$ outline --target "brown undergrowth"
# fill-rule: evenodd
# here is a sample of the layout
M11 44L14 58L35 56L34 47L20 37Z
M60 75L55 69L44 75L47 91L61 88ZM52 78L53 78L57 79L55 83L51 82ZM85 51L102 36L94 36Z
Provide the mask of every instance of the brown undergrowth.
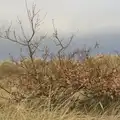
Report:
M3 95L1 99L5 98L10 100L11 101L19 102L24 101L31 102L32 100L39 99L39 103L35 103L41 105L42 103L44 107L47 106L51 110L55 108L68 107L72 110L72 109L76 108L80 110L85 109L88 111L94 108L94 109L98 108L100 111L104 111L112 105L112 104L119 104L120 86L120 73L119 75L120 71L119 63L120 65L120 60L119 56L114 56L100 55L95 57L91 57L83 62L78 61L74 60L63 59L60 61L56 59L52 59L51 61L45 61L38 59L35 60L35 64L37 73L35 74L33 73L31 64L29 60L22 61L15 64L11 62L5 62L1 63L0 67L1 81L0 79L1 84L1 88L2 87L6 89L1 89L8 94L7 96ZM118 110L118 105L116 105L116 106Z

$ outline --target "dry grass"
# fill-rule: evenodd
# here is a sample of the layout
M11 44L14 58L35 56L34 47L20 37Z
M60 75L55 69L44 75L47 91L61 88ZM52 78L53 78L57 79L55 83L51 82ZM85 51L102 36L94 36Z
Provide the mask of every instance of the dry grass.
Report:
M36 107L36 110L32 110L32 105L31 108L25 108L24 104L17 104L19 105L15 104L17 105L6 105L5 107L0 109L0 119L3 120L109 120L107 119L112 120L118 120L120 119L120 115L115 115L117 116L112 115L108 116L104 115L97 115L99 116L92 115L89 113L86 115L85 115L80 112L76 112L74 111L67 113L67 109L63 109L59 110L50 111L47 109L37 109Z
M82 63L78 61L72 60L62 59L62 61L56 60L58 59L53 59L49 62L43 61L39 59L35 60L35 64L38 75L34 76L32 73L32 68L30 60L20 62L16 64L9 62L5 62L1 63L0 68L0 84L17 98L24 98L18 103L14 102L12 96L3 89L0 90L0 119L5 120L33 120L31 119L40 120L99 120L105 120L109 119L114 120L120 120L119 109L119 98L120 90L119 92L120 84L120 56L105 56L101 55L101 56L92 57ZM85 96L89 94L89 97ZM102 116L100 114L102 110ZM37 76L37 82L36 79Z

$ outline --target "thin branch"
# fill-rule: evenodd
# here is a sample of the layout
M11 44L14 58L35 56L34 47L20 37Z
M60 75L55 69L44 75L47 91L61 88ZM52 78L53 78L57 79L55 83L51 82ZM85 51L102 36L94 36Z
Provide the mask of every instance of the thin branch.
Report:
M74 36L74 35L71 36L69 41L68 44L67 44L64 46L61 39L58 37L57 29L55 27L54 20L52 20L53 27L54 31L54 34L53 34L56 39L58 43L55 42L56 46L60 46L61 47L58 52L60 58L61 54L62 53L60 52L65 51L65 49L67 49L72 41Z
M12 93L6 89L4 87L0 85L0 88L9 94L12 95Z
M22 34L25 39L26 40L27 40L27 36L26 38L25 32L21 21L18 17L18 22L20 26L22 33Z

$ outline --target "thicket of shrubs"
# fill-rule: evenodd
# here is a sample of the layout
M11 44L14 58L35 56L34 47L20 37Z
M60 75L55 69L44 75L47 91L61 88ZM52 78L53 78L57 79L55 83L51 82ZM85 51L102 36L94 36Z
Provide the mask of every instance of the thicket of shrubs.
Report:
M90 110L94 108L98 108L101 112L107 110L105 109L111 107L111 104L119 104L119 98L120 90L119 92L120 85L119 81L120 77L119 78L120 66L119 68L120 61L120 57L118 56L110 56L102 55L104 56L92 57L91 57L83 62L78 61L74 60L69 60L62 58L61 62L57 59L53 59L50 61L46 61L46 62L40 59L35 60L35 63L37 74L32 73L32 70L30 61L24 61L27 68L27 71L26 69L21 67L21 64L23 64L23 62L16 65L11 63L5 63L1 64L0 69L0 71L4 72L1 77L3 76L3 78L1 78L1 82L4 82L3 87L9 91L11 95L9 96L12 97L10 100L11 101L19 102L23 101L27 101L28 102L36 100L34 99L39 99L39 103L35 103L48 107L48 105L50 110L54 109L55 107L59 108L67 106L71 109L76 108L79 110L85 109ZM15 68L16 70L18 72L15 72ZM10 75L8 74L10 71ZM6 80L5 82L5 78L7 78Z

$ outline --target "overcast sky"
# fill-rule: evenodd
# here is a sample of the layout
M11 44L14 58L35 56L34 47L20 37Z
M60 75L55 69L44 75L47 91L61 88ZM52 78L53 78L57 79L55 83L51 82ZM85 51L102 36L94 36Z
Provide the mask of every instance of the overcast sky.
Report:
M80 47L78 43L82 44L86 43L90 44L96 42L94 41L99 40L100 44L104 45L104 47L108 51L112 51L117 48L119 48L120 40L120 33L119 35L120 27L120 0L34 0L36 4L37 4L37 9L41 9L41 10L40 14L41 18L47 13L47 15L44 21L44 23L41 27L41 31L43 32L47 32L51 34L53 33L52 20L53 19L55 20L55 24L58 30L62 33L69 34L74 33L78 35L78 38L76 38L77 42L72 46L76 46ZM28 22L25 5L25 1L23 0L0 0L0 27L9 25L12 20L12 22L14 27L17 28L17 24L16 19L17 21L17 16L23 21L24 25L24 27L29 28L28 25L30 25L26 22ZM10 42L5 41L5 42L1 40L0 47L0 59L2 59L8 57L8 53L10 52L15 54L16 56L17 54L17 47L10 44ZM27 0L29 7L33 4L33 0ZM94 34L98 33L98 35L97 36ZM81 34L82 38L79 37ZM7 46L9 47L4 47Z
M116 28L120 27L120 0L35 0L37 7L38 8L42 9L41 14L41 18L47 11L47 17L46 17L44 25L42 26L42 30L51 31L52 29L52 19L56 19L55 20L56 27L64 32L74 32L78 30L78 28L81 33L86 33L93 32L97 30L98 31L105 28L109 28L118 27ZM25 1L23 0L0 0L0 21L1 25L2 23L6 24L12 20L14 22L17 18L17 16L26 22L28 22L26 20ZM31 5L33 1L34 0L27 0L29 5Z

